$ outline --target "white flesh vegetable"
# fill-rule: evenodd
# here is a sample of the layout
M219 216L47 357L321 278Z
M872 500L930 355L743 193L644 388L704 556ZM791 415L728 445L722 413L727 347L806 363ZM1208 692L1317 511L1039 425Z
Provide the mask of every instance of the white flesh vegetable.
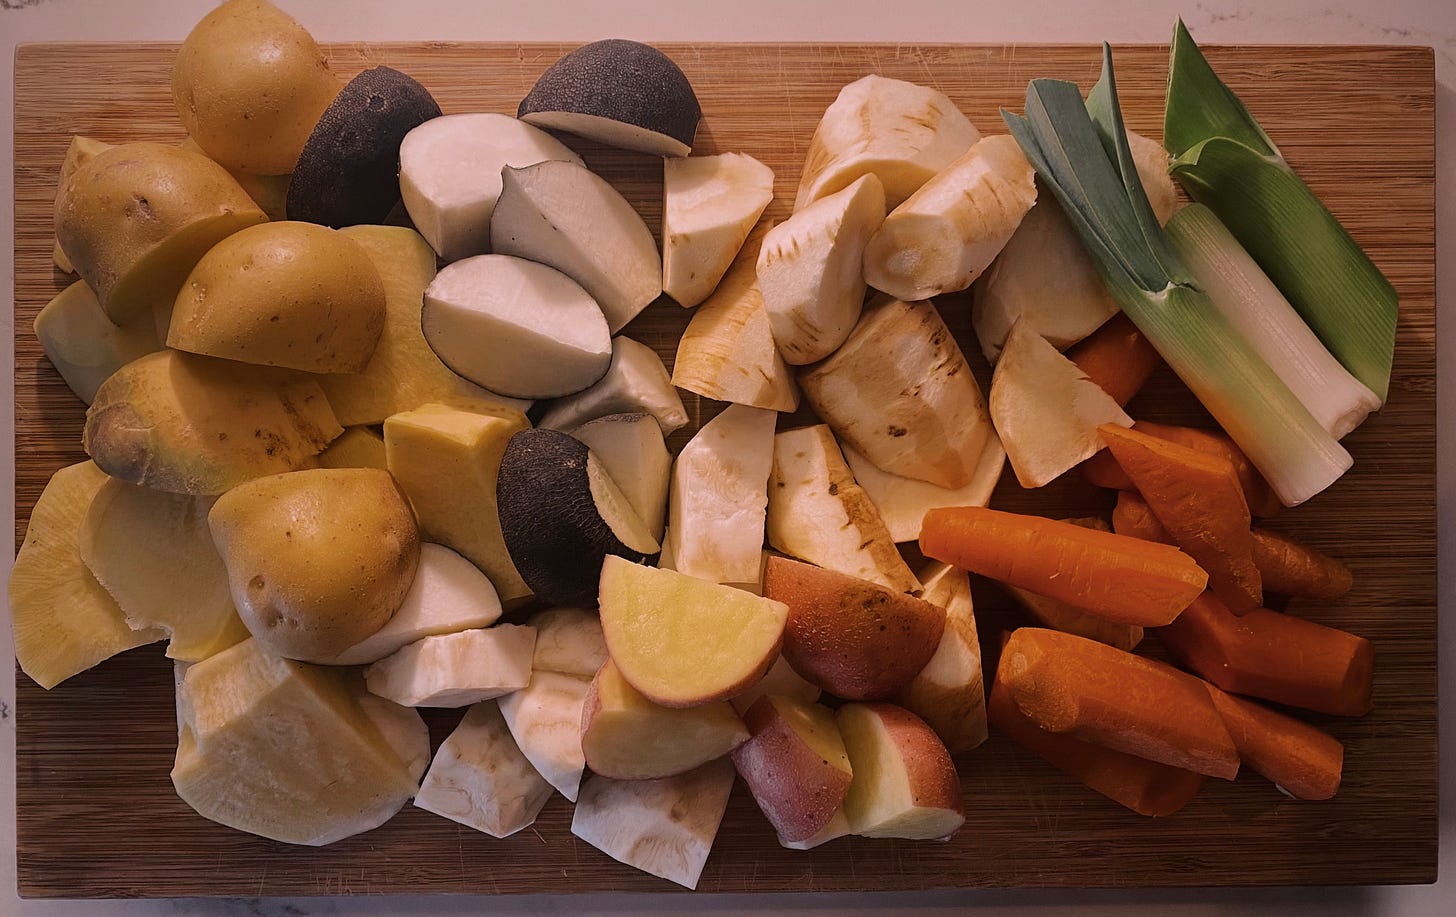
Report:
M365 671L365 678L370 692L406 706L462 707L525 688L530 680L536 630L527 626L503 624L491 627L422 638L369 666Z
M603 468L616 484L651 536L660 542L663 536L672 459L667 449L661 425L650 413L637 412L609 415L592 420L570 431L571 436L586 444Z
M495 701L487 701L471 706L460 723L440 747L423 780L413 805L495 837L506 837L532 824L552 793L552 787L530 763L515 742Z
M706 299L714 290L773 197L774 172L755 158L742 153L727 153L711 156L664 159L663 266L663 290L683 307L694 307Z
M618 336L612 340L612 361L607 373L595 384L583 391L553 402L539 421L538 427L567 431L578 427L589 421L612 414L646 412L656 417L665 436L687 424L688 418L680 396L676 392L660 357L649 347L629 338Z

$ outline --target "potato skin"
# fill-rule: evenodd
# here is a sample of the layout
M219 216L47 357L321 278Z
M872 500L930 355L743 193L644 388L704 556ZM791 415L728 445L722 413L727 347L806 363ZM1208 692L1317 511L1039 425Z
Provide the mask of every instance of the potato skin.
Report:
M111 320L121 322L152 308L159 299L170 299L199 257L216 242L238 230L267 220L265 215L224 168L201 154L165 144L143 142L118 145L99 153L62 181L55 204L55 232L62 250L95 293Z
M361 372L371 358L385 322L385 293L382 280L367 252L357 243L336 231L306 222L277 222L252 227L223 240L200 259L177 295L167 339L169 347L239 361L320 373Z
M290 174L314 126L342 86L329 70L321 48L301 25L266 0L229 0L203 18L187 37L179 51L172 74L173 97L182 124L209 156L231 170L260 175Z
M223 494L209 514L209 527L228 572L230 590L241 619L258 641L273 654L304 661L326 661L378 631L398 609L415 577L420 551L419 531L409 503L390 473L379 469L313 469L254 479Z

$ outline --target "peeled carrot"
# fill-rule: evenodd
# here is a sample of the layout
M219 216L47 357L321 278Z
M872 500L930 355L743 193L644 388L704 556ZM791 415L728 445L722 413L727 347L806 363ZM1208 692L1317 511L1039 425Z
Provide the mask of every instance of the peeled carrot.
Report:
M1190 801L1207 779L1202 775L1041 729L1021 712L998 679L991 692L987 707L988 721L1017 744L1039 756L1057 769L1078 780L1093 790L1137 813L1148 816L1164 816L1174 814Z
M1261 577L1254 563L1250 514L1234 466L1226 459L1144 433L1105 423L1098 432L1174 542L1207 571L1209 588L1239 615L1263 606Z
M1344 595L1352 588L1353 578L1348 567L1339 561L1290 538L1257 527L1253 529L1254 545L1253 559L1261 572L1264 586L1268 591L1290 596L1320 599L1333 599Z
M1226 691L1331 714L1357 716L1368 712L1371 706L1374 649L1367 639L1301 618L1264 609L1236 617L1210 592L1193 602L1174 622L1158 631L1162 643L1179 662Z
M1002 650L997 679L1019 710L1040 728L1197 773L1233 780L1240 764L1236 749L1200 679L1167 666L1081 637L1041 628L1021 628L1014 632Z
M1070 523L976 507L935 508L925 514L919 545L925 556L1061 601L1117 622L1153 627L1170 622L1204 589L1208 576L1190 557L1176 548L1111 533L1086 529Z
M1214 455L1222 456L1233 464L1252 515L1260 518L1274 515L1283 507L1266 481L1232 440L1218 431L1162 424L1138 420L1131 429ZM1103 450L1079 465L1085 479L1096 486L1120 490L1133 490L1137 489L1110 451Z
M1166 543L1171 540L1169 534L1144 500L1135 491L1120 491L1112 515L1112 525L1115 532L1150 541Z
M1130 652L1140 643L1145 631L1141 626L1111 621L1059 600L1003 583L1002 587L1024 611L1043 626L1089 638ZM1104 532L1112 530L1101 517L1081 517L1062 520L1072 524Z
M1121 406L1126 405L1143 386L1163 360L1153 346L1125 314L1119 312L1086 338L1068 350L1066 355L1088 378L1099 386Z
M1335 738L1311 725L1230 694L1208 684L1207 689L1244 762L1296 798L1318 800L1333 797L1340 785L1343 759L1343 747Z

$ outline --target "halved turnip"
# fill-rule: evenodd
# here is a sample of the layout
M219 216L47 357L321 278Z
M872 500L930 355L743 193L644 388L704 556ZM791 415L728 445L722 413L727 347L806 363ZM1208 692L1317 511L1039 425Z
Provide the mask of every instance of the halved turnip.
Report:
M612 414L643 412L653 414L666 436L687 424L688 415L661 359L650 347L620 335L612 339L612 362L604 376L590 388L552 403L538 422L538 427L556 430L571 430L592 420Z
M697 306L713 292L773 197L774 176L772 170L754 158L743 153L725 153L721 155L664 160L663 267L663 290L683 307Z
M607 182L578 162L546 161L522 168L505 167L501 172L502 188L490 226L490 245L493 252L518 256L555 267L580 284L602 308L612 333L618 332L662 292L662 264L653 234L631 204Z
M661 549L614 481L584 443L562 432L546 429L528 429L515 434L506 447L497 482L497 502L506 547L520 576L537 596L554 604L590 603L595 597L603 559L611 553L639 562Z
M651 414L639 412L608 415L588 422L571 431L571 435L586 444L618 486L654 538L662 540L672 463L661 426Z
M443 268L425 291L421 323L424 337L441 361L469 381L500 394L529 399L552 398L575 393L592 385L606 373L611 361L611 341L604 316L594 300L573 280L551 267L507 255L481 255L458 261Z
M546 132L508 116L495 113L461 113L434 118L410 130L399 147L399 176L401 197L416 228L444 260L451 261L490 251L490 224L501 190L501 171L505 166L518 167L553 159L581 163L579 156Z
M518 118L545 128L558 129L621 148L676 157L688 156L702 112L687 77L669 57L647 44L623 39L606 39L579 47L549 66L518 106Z

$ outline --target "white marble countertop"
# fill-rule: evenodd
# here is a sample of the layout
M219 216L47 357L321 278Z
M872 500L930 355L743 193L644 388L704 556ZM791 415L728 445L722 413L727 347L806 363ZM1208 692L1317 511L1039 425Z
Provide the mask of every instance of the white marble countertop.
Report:
M1202 43L1382 43L1432 46L1436 62L1438 301L1438 455L1449 456L1456 419L1456 164L1456 5L1449 0L1195 0L1179 4L1153 0L1018 1L1002 5L951 0L736 0L720 7L684 0L541 0L509 4L463 0L276 0L321 40L589 40L611 36L643 40L1035 42L1166 42L1175 16L1181 14ZM1441 636L1442 883L1432 887L1328 889L1083 891L950 891L911 895L717 896L541 896L499 899L437 897L128 901L22 901L16 898L13 683L6 678L0 690L0 914L18 917L129 917L146 914L231 915L443 915L481 912L534 914L655 913L825 912L916 913L1059 914L1207 915L1266 910L1283 914L1456 914L1456 629L1447 626ZM215 0L0 0L0 47L11 61L15 44L34 41L180 40ZM1 272L5 277L5 335L13 327L13 68L7 66L0 106L4 167L0 171ZM1456 588L1456 469L1448 460L1438 476L1439 592L1449 605ZM13 411L4 411L0 457L13 476ZM0 378L7 387L13 378L13 352L6 347ZM0 629L0 659L13 658L8 625ZM13 523L13 488L2 489L7 521Z

